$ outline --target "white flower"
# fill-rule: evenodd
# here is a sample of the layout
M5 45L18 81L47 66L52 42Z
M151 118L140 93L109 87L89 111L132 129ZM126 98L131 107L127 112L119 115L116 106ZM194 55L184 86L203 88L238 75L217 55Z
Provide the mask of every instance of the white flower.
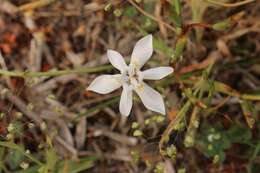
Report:
M152 39L152 35L147 35L138 41L135 46L131 56L131 60L129 66L127 66L121 54L116 51L112 50L107 50L107 55L111 64L117 69L119 70L121 74L111 75L102 75L96 78L90 85L87 89L101 94L106 94L111 92L117 89L122 86L123 90L121 95L119 109L121 114L125 116L129 115L133 104L132 91L135 91L140 98L146 108L153 111L163 114L165 114L165 108L162 96L155 90L145 83L143 80L158 80L163 78L173 72L173 67L162 67L152 68L144 71L140 71L142 67L149 59L152 55L153 49Z

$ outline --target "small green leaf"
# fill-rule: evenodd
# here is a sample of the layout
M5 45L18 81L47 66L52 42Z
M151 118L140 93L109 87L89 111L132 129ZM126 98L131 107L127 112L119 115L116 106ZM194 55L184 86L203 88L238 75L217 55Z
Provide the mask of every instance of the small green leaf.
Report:
M40 166L35 165L33 166L32 166L28 168L25 170L22 169L22 170L15 171L14 173L38 173L39 167Z
M13 170L19 167L20 164L24 159L25 158L23 154L17 150L10 150L7 158L9 165Z
M124 15L129 17L133 17L137 15L137 12L135 8L131 6L132 7L128 7L124 9L123 13Z
M223 31L228 29L230 27L230 23L226 20L224 21L223 21L213 24L212 28L215 30L219 31Z
M250 141L252 138L252 133L250 129L241 125L234 125L236 126L232 126L228 131L227 134L229 138L232 142L241 143L246 143L250 142Z
M183 37L180 37L177 41L175 49L174 57L173 57L172 61L175 62L182 56L184 49L186 45L187 40L186 36L181 36Z
M178 16L180 16L181 12L181 4L180 0L173 0L174 2L174 4L175 10Z
M166 56L170 58L173 57L174 53L173 49L167 46L164 41L160 39L155 39L154 37L153 41L153 45L155 50L160 52L162 53Z
M59 169L58 173L63 173L64 171L64 167L68 168L67 169L67 172L70 173L78 173L82 171L86 170L93 167L94 165L94 161L97 159L94 157L85 157L87 158L83 158L78 161L73 161L71 160L62 162Z
M256 117L257 112L254 107L254 105L250 102L245 100L241 100L240 103L243 113L244 116L246 120L248 126L252 129L254 126L256 121L254 117Z
M19 152L20 152L28 158L39 165L43 165L40 161L31 154L30 153L26 153L26 152L23 147L20 147L22 146L16 144L12 142L10 142L0 141L0 146L2 146L10 149L17 150Z
M52 148L48 149L46 149L45 154L46 161L47 163L39 169L39 173L43 173L54 172L55 168L56 168L56 164L58 161L58 157L54 149Z
M177 28L181 28L182 26L181 10L181 4L180 0L173 0L171 1L172 9L171 7L171 12L170 16L174 22L174 24L175 24Z

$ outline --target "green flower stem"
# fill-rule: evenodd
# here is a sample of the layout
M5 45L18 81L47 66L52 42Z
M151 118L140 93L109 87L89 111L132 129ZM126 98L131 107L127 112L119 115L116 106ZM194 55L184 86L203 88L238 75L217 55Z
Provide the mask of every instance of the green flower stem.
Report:
M242 94L240 98L247 100L258 101L260 101L260 95L256 95L250 94L252 95L248 94Z
M260 142L258 142L256 146L250 159L249 160L249 161L246 167L248 173L252 173L252 171L253 173L252 168L254 161L258 155L258 154L260 151Z
M159 150L162 155L164 155L164 153L165 153L163 148L164 144L168 142L169 141L169 137L172 132L172 131L177 130L178 130L178 126L185 116L188 111L192 105L191 101L188 100L183 106L180 110L176 116L176 118L168 124L167 128L166 129L163 133L161 138L159 142Z
M64 70L52 70L44 72L40 72L24 71L25 72L17 71L9 71L1 69L0 70L0 74L6 76L17 77L21 77L25 78L30 77L36 77L49 76L49 77L65 75L72 74L79 74L90 73L94 73L103 71L112 69L112 66L110 65L106 65L97 67L89 68L80 68Z
M216 0L207 0L208 2L213 4L225 7L235 7L247 4L248 3L254 2L256 0L246 0L234 3L230 3L220 2Z

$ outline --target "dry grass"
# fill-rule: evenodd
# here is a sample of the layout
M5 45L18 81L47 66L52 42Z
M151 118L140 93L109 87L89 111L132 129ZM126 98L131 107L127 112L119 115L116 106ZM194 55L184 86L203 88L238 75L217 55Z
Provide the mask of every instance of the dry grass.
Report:
M163 172L170 173L187 171L185 172L257 173L260 168L260 132L259 116L260 106L260 43L260 18L259 14L260 4L258 0L254 1L176 0L143 0L139 2L132 0L62 0L39 0L35 1L21 0L10 1L0 0L0 72L1 76L0 81L0 117L0 173L60 172L67 173L85 172L98 173L116 173L121 172L138 173ZM153 34L155 52L146 67L170 65L175 69L174 74L163 80L154 83L154 87L163 95L167 109L167 116L163 117L153 112L147 111L136 96L133 109L129 117L122 117L118 111L119 91L106 95L101 95L84 90L98 74L115 72L109 64L106 55L106 49L115 49L128 58L136 41L147 33Z

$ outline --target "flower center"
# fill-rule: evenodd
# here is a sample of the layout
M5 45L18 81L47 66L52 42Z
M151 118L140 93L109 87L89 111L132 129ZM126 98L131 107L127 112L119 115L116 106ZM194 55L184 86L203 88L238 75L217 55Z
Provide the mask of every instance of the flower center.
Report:
M129 85L135 88L139 86L143 80L141 74L139 70L133 67L129 67L126 71L127 72L123 73L124 79L125 82Z

